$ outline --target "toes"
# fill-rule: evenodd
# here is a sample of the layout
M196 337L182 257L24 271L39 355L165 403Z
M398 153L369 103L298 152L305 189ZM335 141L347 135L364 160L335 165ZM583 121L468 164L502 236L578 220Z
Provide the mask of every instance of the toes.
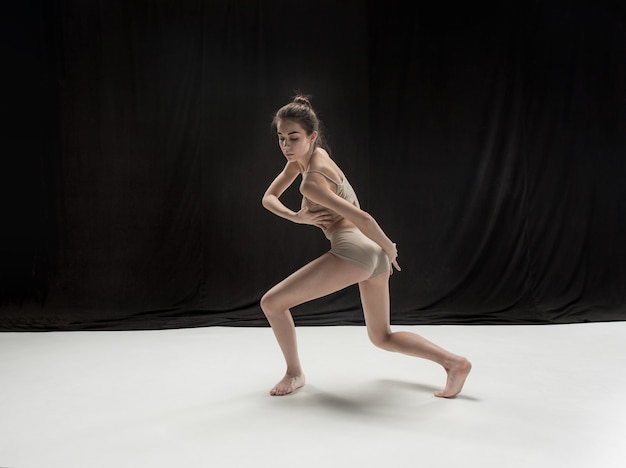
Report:
M270 389L270 394L276 396L282 396L287 394L292 393L293 389L290 387L276 387L271 390Z

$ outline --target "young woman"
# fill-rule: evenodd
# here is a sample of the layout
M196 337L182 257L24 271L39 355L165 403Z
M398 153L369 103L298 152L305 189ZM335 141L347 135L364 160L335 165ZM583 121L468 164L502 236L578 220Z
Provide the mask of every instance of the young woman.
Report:
M354 284L358 284L368 335L373 344L383 349L428 359L442 365L448 375L445 387L434 395L449 398L459 394L471 369L471 363L466 358L451 353L420 336L406 331L392 332L390 326L389 278L394 268L400 271L396 246L387 236L372 216L360 208L358 199L346 176L324 148L319 121L307 97L299 95L277 111L272 124L276 130L280 149L287 160L285 167L269 186L262 199L263 206L274 214L296 223L314 225L321 229L330 241L330 251L306 265L270 289L261 299L261 307L271 326L286 361L286 374L269 392L273 395L287 395L306 384L298 353L295 326L289 308L325 296ZM300 191L303 196L301 209L295 213L280 201L280 195L301 175Z

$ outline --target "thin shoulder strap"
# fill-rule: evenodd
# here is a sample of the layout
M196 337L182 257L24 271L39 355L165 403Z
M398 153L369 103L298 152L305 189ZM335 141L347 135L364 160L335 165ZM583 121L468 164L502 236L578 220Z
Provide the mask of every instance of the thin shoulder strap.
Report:
M341 185L341 184L337 182L333 179L324 173L324 172L316 170L309 170L304 174L314 173L318 173L322 175L333 183L338 186Z

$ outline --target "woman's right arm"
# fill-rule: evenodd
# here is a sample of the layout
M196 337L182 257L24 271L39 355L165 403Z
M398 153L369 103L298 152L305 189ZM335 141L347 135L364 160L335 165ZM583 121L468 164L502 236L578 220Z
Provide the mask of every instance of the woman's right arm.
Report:
M328 210L321 210L311 214L307 205L299 211L295 212L284 205L279 199L286 189L292 184L299 174L299 170L296 163L287 163L281 172L270 185L264 194L262 200L262 205L268 210L276 215L295 223L313 225L325 230L328 225L332 223L332 216Z
M285 206L279 199L286 189L292 184L299 174L297 167L293 164L287 163L282 171L272 182L264 194L262 200L262 205L271 212L281 217L294 222L297 214Z

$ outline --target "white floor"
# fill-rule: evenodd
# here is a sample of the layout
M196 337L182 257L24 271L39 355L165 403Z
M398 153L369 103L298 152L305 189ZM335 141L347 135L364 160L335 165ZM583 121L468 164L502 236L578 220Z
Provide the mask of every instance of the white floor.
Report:
M461 396L452 400L437 399L431 393L445 382L443 370L430 362L378 350L368 343L364 327L299 327L298 332L308 385L288 397L271 397L266 392L284 372L281 355L269 328L203 328L157 331L97 332L0 333L0 466L14 468L239 467L388 467L392 466L510 468L525 467L624 468L626 461L626 322L565 325L505 326L393 326L394 330L411 330L471 359L474 367Z

